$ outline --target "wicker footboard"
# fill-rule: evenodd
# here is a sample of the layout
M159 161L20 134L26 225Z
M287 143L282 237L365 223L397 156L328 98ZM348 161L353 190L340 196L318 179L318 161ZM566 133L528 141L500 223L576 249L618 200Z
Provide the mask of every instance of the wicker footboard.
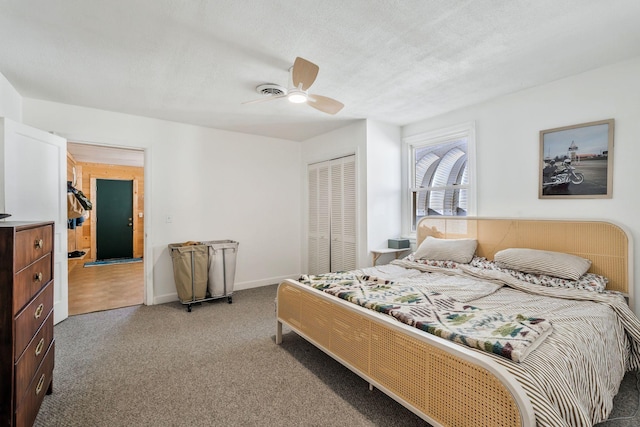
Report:
M277 296L277 326L276 343L282 343L282 323L286 324L297 333L385 393L434 426L515 427L535 426L534 411L524 391L505 369L483 355L437 337L429 335L375 312L336 298L292 280L286 280L279 285Z

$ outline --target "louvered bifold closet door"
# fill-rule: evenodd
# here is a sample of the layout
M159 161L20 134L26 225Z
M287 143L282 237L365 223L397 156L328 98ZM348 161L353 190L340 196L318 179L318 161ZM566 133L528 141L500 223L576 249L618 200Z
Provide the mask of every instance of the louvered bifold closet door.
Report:
M351 156L343 160L343 228L342 232L343 246L343 261L345 270L352 270L356 268L356 169L355 156Z
M331 271L344 271L356 269L355 230L356 217L355 212L356 205L355 188L355 155L331 161Z
M309 211L308 242L308 270L309 274L318 274L330 272L330 220L329 199L330 195L329 178L329 166L327 162L309 166L308 171L309 201L308 207Z
M308 166L308 268L309 274L319 274L338 271L351 270L356 269L356 194L355 155L343 158L324 162Z

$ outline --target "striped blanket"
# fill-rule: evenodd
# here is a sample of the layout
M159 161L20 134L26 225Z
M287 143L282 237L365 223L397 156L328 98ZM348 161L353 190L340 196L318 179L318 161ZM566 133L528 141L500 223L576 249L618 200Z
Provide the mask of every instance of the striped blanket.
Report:
M515 363L502 357L487 354L508 370L521 385L530 399L536 413L536 424L541 427L589 427L605 420L611 412L614 398L626 371L640 369L640 321L631 310L622 296L616 293L600 293L578 289L553 288L526 283L500 271L489 271L462 265L452 270L426 266L402 260L392 261L392 267L402 267L411 271L429 271L450 276L475 277L484 282L488 281L504 285L494 293L472 300L472 305L506 314L526 313L547 319L553 323L553 332L521 363Z
M553 324L552 332L520 363L491 352L483 352L504 368L519 382L534 407L537 427L590 427L607 419L612 410L614 398L626 371L640 369L640 322L620 294L595 292L578 289L553 288L528 283L500 271L485 270L465 265L459 265L452 269L425 265L403 260L395 260L389 265L375 267L353 272L353 277L337 276L318 287L322 288L341 287L359 275L377 276L380 283L389 283L395 280L399 283L420 287L424 292L440 293L488 312L495 312L507 317L523 314L527 317L543 318Z

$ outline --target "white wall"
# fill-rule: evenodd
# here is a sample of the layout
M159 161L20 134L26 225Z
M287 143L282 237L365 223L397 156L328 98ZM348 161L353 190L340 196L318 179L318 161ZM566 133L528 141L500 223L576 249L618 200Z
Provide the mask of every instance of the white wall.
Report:
M25 98L23 116L25 124L60 134L71 141L88 142L145 149L145 263L148 280L153 280L154 304L177 299L173 278L172 266L167 244L188 241L231 239L239 242L235 286L236 290L276 283L285 278L298 276L300 272L300 165L300 143L225 131L81 107ZM172 217L172 223L165 222L167 215Z
M402 175L401 168L401 127L368 120L367 125L367 203L368 239L369 250L388 247L388 238L396 238L401 236L401 191L400 193ZM393 259L394 255L381 255L378 263L385 263Z
M22 122L22 97L2 74L0 74L0 117L6 117L18 122Z
M595 70L524 91L438 117L405 126L402 131L404 137L469 121L476 121L478 216L603 219L621 224L627 228L635 241L640 241L640 221L637 214L640 209L640 168L640 57L630 61ZM615 118L613 194L612 199L538 199L539 160L539 131L610 118ZM640 314L640 251L636 250L634 258L635 274L635 311Z

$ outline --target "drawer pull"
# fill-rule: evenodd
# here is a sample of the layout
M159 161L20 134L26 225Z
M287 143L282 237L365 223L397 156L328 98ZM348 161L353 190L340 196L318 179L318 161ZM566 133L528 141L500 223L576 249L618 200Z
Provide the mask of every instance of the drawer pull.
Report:
M42 302L36 309L34 315L35 319L37 319L42 315L44 308L44 306Z
M40 395L39 394L42 390L44 384L45 378L45 374L42 374L36 387L35 391L36 395Z
M34 245L35 249L42 249L43 247L43 239L36 239Z
M34 274L34 282L42 282L43 276L42 272L41 272Z
M41 339L38 344L35 350L35 355L38 356L41 354L44 347L44 338L41 338Z

